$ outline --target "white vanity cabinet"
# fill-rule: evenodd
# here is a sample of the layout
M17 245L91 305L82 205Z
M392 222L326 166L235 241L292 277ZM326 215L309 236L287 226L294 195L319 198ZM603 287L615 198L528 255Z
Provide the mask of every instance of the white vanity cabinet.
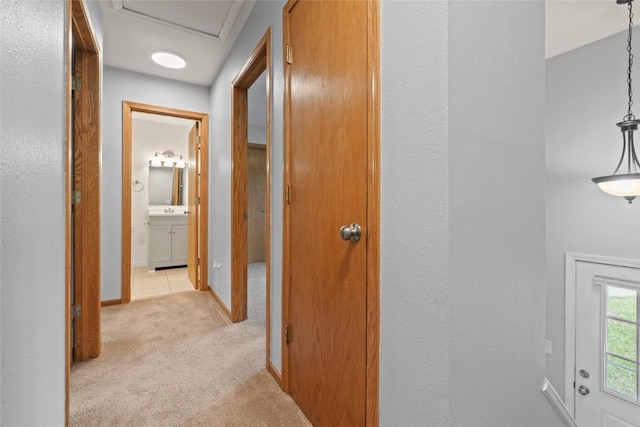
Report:
M168 215L149 215L149 270L152 271L159 267L181 266L187 264L188 223L187 222L188 216L184 214Z

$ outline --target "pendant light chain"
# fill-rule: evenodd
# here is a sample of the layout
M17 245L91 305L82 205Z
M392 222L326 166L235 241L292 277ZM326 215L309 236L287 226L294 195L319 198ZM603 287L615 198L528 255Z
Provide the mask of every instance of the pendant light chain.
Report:
M632 41L633 19L634 15L632 9L632 0L628 0L629 20L629 25L627 42L628 62L627 78L628 90L628 110L627 115L622 119L625 121L634 120L635 117L632 111L633 100L632 83L632 67L633 63L632 44L631 46Z

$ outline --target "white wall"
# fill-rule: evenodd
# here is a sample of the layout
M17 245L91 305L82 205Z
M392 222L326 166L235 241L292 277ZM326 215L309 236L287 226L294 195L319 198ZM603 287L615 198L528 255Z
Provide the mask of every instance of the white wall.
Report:
M145 120L133 120L132 127L132 182L139 180L145 188L138 192L131 191L132 200L131 207L131 260L132 266L148 266L149 242L148 212L149 202L149 161L156 152L171 151L175 154L182 154L184 161L188 163L188 136L190 128L194 122L190 120L184 120L185 125L178 125ZM184 169L183 181L187 184L187 169ZM188 186L183 187L183 194L187 194Z
M382 2L382 113L381 384L381 425L425 426L559 426L561 422L541 392L544 370L543 342L544 334L544 11L543 2Z
M283 106L282 101L283 91L282 56L282 8L285 1L261 1L256 3L243 29L211 87L210 134L211 148L210 169L211 205L209 222L210 226L210 265L209 275L210 285L226 305L230 308L231 282L231 256L231 221L230 217L231 195L231 145L230 120L231 82L237 74L270 25L272 29L273 98L272 109L272 195L271 206L272 232L271 253L272 257L271 272L271 346L272 362L277 369L281 371L282 267L282 223L283 147ZM213 269L212 264L217 261L221 263L221 269Z
M1 384L0 425L25 426L63 425L65 402L65 219L64 193L65 139L65 1L7 1L1 2L0 27L0 61L2 65L0 76L0 126L2 130L0 184L2 189L1 222L0 331L1 342L0 369ZM99 23L101 18L99 9L89 4L93 20ZM96 38L102 43L101 25L96 25Z
M626 36L624 32L546 61L546 143L547 147L546 260L546 337L553 342L553 354L546 357L547 375L560 395L564 396L565 346L564 328L565 324L565 252L571 252L625 258L640 259L640 200L629 204L623 199L607 195L589 180L593 177L612 174L622 151L622 136L616 124L626 113L626 71L627 65ZM640 72L634 67L634 82L640 82Z
M103 137L102 172L101 264L102 300L116 299L121 297L121 237L122 184L122 100L206 113L209 109L209 90L205 87L137 73L111 67L104 67L104 84L102 124Z

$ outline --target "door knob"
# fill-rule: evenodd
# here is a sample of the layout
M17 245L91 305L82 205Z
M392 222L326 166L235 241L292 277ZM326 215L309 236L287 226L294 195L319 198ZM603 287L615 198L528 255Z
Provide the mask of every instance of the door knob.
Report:
M583 385L580 385L578 389L578 391L581 395L585 396L589 394L590 392L589 388Z
M590 376L589 372L583 369L581 369L578 374L584 378L589 378Z
M359 242L361 235L361 230L362 232L361 226L355 223L353 223L349 226L346 225L341 227L340 232L341 238L346 241L350 240L354 242Z

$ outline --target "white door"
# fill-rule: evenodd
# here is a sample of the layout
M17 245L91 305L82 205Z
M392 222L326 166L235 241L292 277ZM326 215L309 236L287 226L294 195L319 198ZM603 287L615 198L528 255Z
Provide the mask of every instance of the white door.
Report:
M639 372L639 359L640 269L586 262L576 262L576 337L575 394L575 420L580 427L640 427Z

